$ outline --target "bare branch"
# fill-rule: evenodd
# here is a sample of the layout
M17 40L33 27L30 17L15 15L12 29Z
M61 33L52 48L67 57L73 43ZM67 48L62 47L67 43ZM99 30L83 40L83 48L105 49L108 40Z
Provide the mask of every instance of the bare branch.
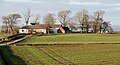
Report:
M46 16L44 18L44 23L46 27L47 31L48 35L49 33L49 28L54 27L55 20L56 20L54 16L54 14L50 13L46 14Z
M69 16L71 13L71 11L69 10L63 10L65 11L60 11L58 14L60 21L61 24L66 27L69 21Z
M39 21L40 17L40 16L41 15L37 14L34 21L36 23Z
M9 29L8 29L10 33L14 34L15 33L15 30L14 30L15 24L17 24L17 20L18 18L21 18L21 15L17 13L14 14L9 14L8 16L4 16L2 18L3 19L3 23L5 23L6 24L6 27L9 27ZM10 29L10 30L9 29Z
M26 23L26 25L27 25L30 19L33 15L32 16L31 12L29 8L23 15L24 15L24 19Z

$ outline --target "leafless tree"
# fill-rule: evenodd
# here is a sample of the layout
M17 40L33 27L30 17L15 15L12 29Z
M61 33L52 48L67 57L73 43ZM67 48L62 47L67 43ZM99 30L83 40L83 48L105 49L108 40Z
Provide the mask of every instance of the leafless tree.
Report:
M85 31L85 29L87 33L88 31L88 27L89 25L88 20L89 18L88 11L84 9L76 13L75 17L76 19L80 24L80 26L82 30L81 32Z
M93 30L95 33L99 31L100 30L101 32L101 25L103 21L103 14L106 12L101 10L96 10L94 13L94 17L95 19L93 23Z
M39 23L40 15L38 13L35 17L34 21L35 23Z
M71 21L67 24L69 24L69 28L72 30L77 30L78 28L78 23L74 17L73 17L69 20Z
M33 16L30 9L29 9L23 14L26 25L30 22L30 18Z
M52 27L54 27L54 25L56 18L55 20L55 15L51 13L50 13L46 14L46 16L44 18L44 23L46 27L47 31L48 35L49 34L51 26Z
M70 19L69 16L71 13L71 11L69 10L62 10L64 11L60 11L58 14L60 21L61 25L62 24L65 28L70 20L68 19Z
M6 25L2 25L2 30L3 28L4 32L8 33L8 22L4 20L3 19L3 24L4 24ZM6 18L7 17L3 16L2 19Z
M16 33L15 28L15 27L17 23L18 18L21 18L21 15L17 13L13 14L9 14L8 16L4 16L2 17L3 21L3 23L5 23L8 28L9 33L14 34Z

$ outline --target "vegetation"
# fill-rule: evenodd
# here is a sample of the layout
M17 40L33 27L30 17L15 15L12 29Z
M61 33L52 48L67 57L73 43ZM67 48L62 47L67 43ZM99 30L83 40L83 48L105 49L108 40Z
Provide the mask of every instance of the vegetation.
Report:
M31 20L30 20L33 16L33 15L30 9L28 9L23 15L24 20L26 25L29 24ZM39 14L35 14L37 15L35 16L33 22L36 23L40 23L39 20L40 19L40 15Z
M48 13L44 18L44 23L46 30L47 28L47 33L49 34L50 33L50 29L51 27L54 28L55 27L54 23L55 25L55 18L54 14L50 13Z
M0 38L4 38L11 35L12 34L0 34Z
M24 61L20 58L18 56L14 55L12 50L9 50L11 49L7 46L3 47L0 47L0 50L2 58L4 61L6 65L25 65Z
M80 10L82 11L77 12L75 16L75 18L79 23L81 27L81 32L86 31L84 32L88 33L89 29L88 31L89 25L90 25L88 21L89 19L88 11L84 10ZM83 27L85 27L85 31L84 29Z
M62 65L60 64L65 65L75 64L80 65L111 65L109 64L114 65L119 65L120 63L120 51L119 53L120 48L120 44L95 44L93 45L60 45L38 46L12 46L0 47L1 50L2 48L2 52L4 55L4 59L5 57L6 62L12 65Z
M71 11L69 10L65 10L58 12L58 14L59 20L62 26L63 25L64 27L68 26L68 24L70 21L70 17L69 17L71 13Z
M7 34L8 32L12 34L15 34L17 32L15 31L16 23L17 23L19 18L21 18L21 15L17 13L13 14L10 14L6 16L4 16L2 17L3 21L4 25L5 23L6 29Z
M5 63L3 59L2 58L1 53L0 56L0 65L5 65Z
M56 35L42 36L33 36L26 39L18 43L19 45L19 43L26 44L77 44L86 43L84 44L89 43L120 43L119 39L120 41L120 34L59 34L61 35Z
M103 20L103 15L105 12L101 10L96 10L93 15L90 15L88 11L84 9L85 10L83 10L76 12L76 14L75 15L71 17L70 14L72 13L71 10L63 10L58 12L58 15L54 15L54 13L48 13L42 18L44 18L42 24L43 22L46 27L48 33L49 35L49 28L53 28L56 26L52 25L56 22L59 23L56 21L59 21L63 27L68 27L72 30L81 30L81 33L88 33L90 31L93 33L98 33L96 32L102 33L104 32L105 34L107 30L108 33L112 33L113 31L109 23L111 21L107 21ZM14 34L18 32L19 27L20 26L16 25L19 20L19 18L24 18L24 22L25 21L23 24L29 25L27 24L34 23L39 24L40 22L40 15L38 14L37 13L35 17L33 17L33 15L30 10L29 8L23 15L17 14L19 13L10 14L6 16L3 16L2 18L4 25L2 26L3 30L2 28L3 32L9 33L7 32ZM94 29L92 30L89 29ZM21 17L22 16L24 17Z
M50 47L49 45L48 50L50 50L54 53L58 54L60 56L65 59L67 59L72 62L79 65L111 65L109 64L113 65L117 65L117 64L119 65L120 59L119 60L120 54L119 56L120 51L119 53L120 47L119 47L120 45L119 44L115 45L114 44L110 44L106 45L108 44L98 45L99 44L95 45L68 45L70 46L66 45L68 46L63 45L59 46L52 46Z

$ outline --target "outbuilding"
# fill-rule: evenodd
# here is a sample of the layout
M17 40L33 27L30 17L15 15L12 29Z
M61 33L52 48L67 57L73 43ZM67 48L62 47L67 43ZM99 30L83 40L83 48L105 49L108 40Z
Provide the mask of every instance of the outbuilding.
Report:
M26 25L28 26L23 26L23 27L19 29L19 33L42 33L46 34L46 27L43 25Z

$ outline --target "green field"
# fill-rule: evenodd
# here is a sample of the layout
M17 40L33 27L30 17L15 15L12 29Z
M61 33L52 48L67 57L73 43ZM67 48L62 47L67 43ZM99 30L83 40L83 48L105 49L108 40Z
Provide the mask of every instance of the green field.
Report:
M29 38L28 38L25 40L21 42L18 43L27 44L73 44L86 43L84 44L89 43L120 43L120 34L63 34L61 35L56 35L42 36L33 36Z
M12 34L0 34L0 39L3 38L4 38L11 35Z
M1 55L0 56L0 65L5 65L5 63Z
M39 36L32 36L22 41L15 44L16 45L1 46L0 49L0 65L120 65L120 34L59 34L57 35ZM27 44L44 44L46 45L31 46L27 46ZM97 44L98 43L109 43L107 44ZM1 35L1 37L5 37L7 35ZM22 45L24 46L19 46L19 44ZM92 43L96 43L96 44L92 44ZM118 44L113 44L116 43ZM55 45L50 45L53 44Z
M8 63L12 65L71 65L69 64L74 65L120 65L120 44L93 44L91 45L56 45L40 46L17 46L1 47L0 49L4 49L3 52L4 50L3 55L4 53L4 58L6 58L7 62Z

